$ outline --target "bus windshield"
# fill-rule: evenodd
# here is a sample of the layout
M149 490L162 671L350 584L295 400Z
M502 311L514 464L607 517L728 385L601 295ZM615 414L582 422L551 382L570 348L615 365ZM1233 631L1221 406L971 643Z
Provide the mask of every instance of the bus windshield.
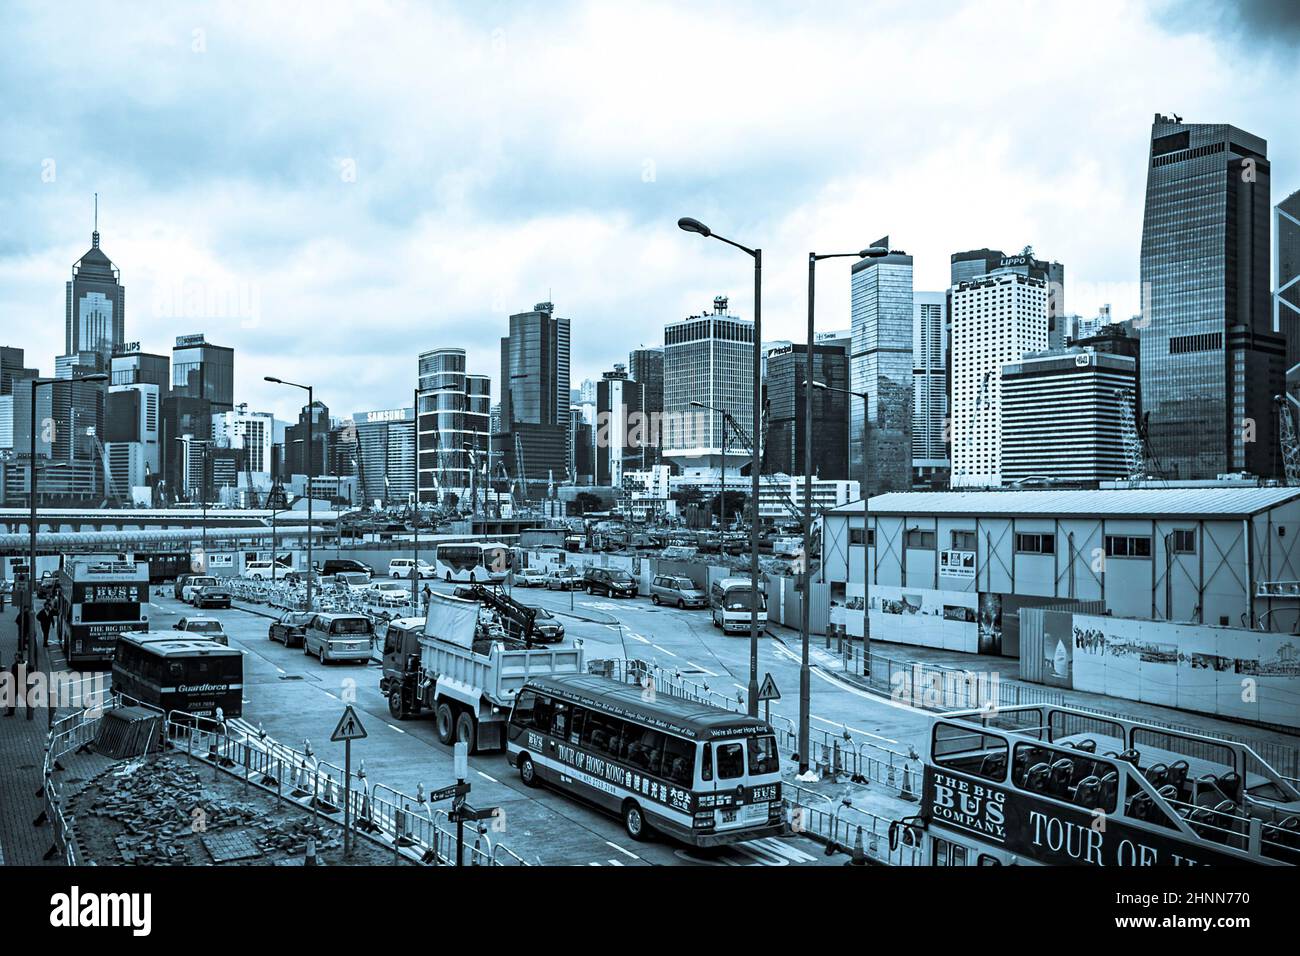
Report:
M727 591L724 600L724 608L729 611L744 610L751 610L754 605L752 598L753 592L749 589L732 589ZM758 606L761 611L765 607L765 603L761 598Z

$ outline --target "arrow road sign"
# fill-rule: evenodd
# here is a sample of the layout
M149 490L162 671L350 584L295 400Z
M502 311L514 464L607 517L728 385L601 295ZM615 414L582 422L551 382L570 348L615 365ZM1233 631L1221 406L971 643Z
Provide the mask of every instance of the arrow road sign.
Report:
M466 795L470 792L470 784L466 783L458 783L437 790L430 793L428 798L430 802L436 802Z
M367 734L352 706L348 705L340 719L330 739L336 742L367 738Z
M769 671L765 676L757 696L756 701L761 702L781 699L781 695Z

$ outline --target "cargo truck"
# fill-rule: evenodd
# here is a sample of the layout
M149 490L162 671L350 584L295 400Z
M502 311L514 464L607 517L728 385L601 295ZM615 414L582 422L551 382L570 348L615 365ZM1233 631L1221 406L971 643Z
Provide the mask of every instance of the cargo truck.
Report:
M543 648L534 646L530 619L521 639L482 636L485 632L478 627L480 601L432 594L427 618L398 618L389 622L384 644L381 692L387 697L391 716L402 721L431 711L435 718L438 739L445 744L465 741L470 752L505 749L505 729L516 694L530 678L583 673L583 648L567 643Z

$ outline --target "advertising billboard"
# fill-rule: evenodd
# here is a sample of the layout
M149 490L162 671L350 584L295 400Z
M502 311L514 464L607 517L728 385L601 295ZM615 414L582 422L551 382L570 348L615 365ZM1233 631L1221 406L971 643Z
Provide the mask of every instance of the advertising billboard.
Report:
M978 597L976 593L881 585L872 585L868 610L872 638L912 645L973 653L979 649L979 629L977 621Z

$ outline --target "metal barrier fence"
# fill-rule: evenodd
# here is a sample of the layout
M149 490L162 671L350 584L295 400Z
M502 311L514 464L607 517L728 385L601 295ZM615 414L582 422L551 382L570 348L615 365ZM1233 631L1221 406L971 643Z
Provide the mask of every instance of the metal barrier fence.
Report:
M345 772L340 768L315 758L308 747L298 752L263 735L248 735L224 723L173 711L168 714L116 694L99 709L79 711L56 722L47 739L44 767L44 814L37 824L49 821L54 842L47 859L59 854L67 866L83 864L76 847L74 818L67 816L53 775L62 768L58 760L95 740L104 714L125 702L157 711L164 733L158 747L151 742L145 752L156 752L166 747L212 767L214 775L223 771L276 796L278 803L291 802L334 824L342 824L346 805L355 831L392 848L395 858L435 865L457 864L457 832L445 811L433 809L420 789L415 798L380 784L368 785L362 763L345 792ZM465 829L464 863L473 866L529 866L525 860L507 847L492 840L489 827L470 823Z
M898 866L919 866L925 863L922 848L901 843L891 850L889 838L890 821L844 803L836 804L827 797L794 787L788 788L800 792L800 800L784 799L787 822L792 832L805 834L827 845L829 851L843 851L879 865ZM827 802L813 805L801 801L810 798L819 798Z

